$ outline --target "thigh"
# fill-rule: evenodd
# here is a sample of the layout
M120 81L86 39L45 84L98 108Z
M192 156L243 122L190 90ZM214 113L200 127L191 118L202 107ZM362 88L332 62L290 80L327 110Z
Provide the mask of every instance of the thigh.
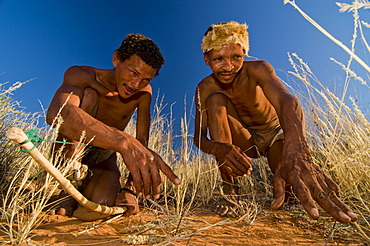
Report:
M83 192L86 197L92 201L100 204L104 204L110 206L114 206L116 197L121 187L120 176L121 178L120 172L117 166L116 159L116 153L113 153L108 159L94 165L91 169L93 174L91 178L87 182Z
M99 99L99 94L93 89L88 87L86 88L85 88L81 102L79 107L93 117L96 117L97 109L98 111Z
M99 96L97 92L93 89L89 88L85 88L83 96L79 107L90 115L94 117L96 116L96 113L98 108L99 100ZM84 145L70 144L66 144L64 147L63 151L64 155L68 158L72 158L72 156L76 153L80 153L85 147ZM57 139L57 141L64 142L66 139L68 143L69 142L78 143L78 141L67 138L59 132ZM59 149L62 145L63 144L57 143L56 145L56 149Z
M276 169L276 168L279 163L282 159L283 147L284 141L282 138L281 140L277 140L268 150L267 157L269 163L270 169L271 169L274 174Z

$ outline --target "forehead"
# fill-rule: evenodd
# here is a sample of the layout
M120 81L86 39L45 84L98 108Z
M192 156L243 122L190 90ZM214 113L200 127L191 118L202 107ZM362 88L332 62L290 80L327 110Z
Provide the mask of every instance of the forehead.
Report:
M237 44L228 44L223 46L222 47L222 48L217 50L213 49L212 50L208 52L209 56L220 56L235 55L235 54L244 56L245 53L241 45Z
M140 74L153 75L150 77L154 77L157 71L157 70L152 67L144 62L140 57L134 54L124 61L123 60L123 64L129 68L134 70L140 73Z

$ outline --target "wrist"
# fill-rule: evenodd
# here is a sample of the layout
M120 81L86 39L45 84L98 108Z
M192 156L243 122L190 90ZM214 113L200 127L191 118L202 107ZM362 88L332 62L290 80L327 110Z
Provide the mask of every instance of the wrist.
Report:
M123 192L127 192L135 196L136 197L138 197L138 195L136 194L137 193L132 190L128 188L124 188L126 187L122 188L121 188L119 192L119 193Z
M123 153L127 151L130 147L131 146L133 141L137 141L135 138L128 134L121 131L120 130L119 134L115 134L115 138L116 142L113 147L116 152Z

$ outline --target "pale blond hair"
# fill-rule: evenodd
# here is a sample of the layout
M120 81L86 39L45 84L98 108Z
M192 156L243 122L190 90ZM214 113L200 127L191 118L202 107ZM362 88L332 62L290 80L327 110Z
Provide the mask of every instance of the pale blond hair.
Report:
M213 49L216 50L220 50L224 45L233 44L240 44L244 51L246 55L248 55L249 47L249 39L247 31L248 27L245 23L243 24L233 21L224 22L211 25L204 36L202 41L201 48L204 53L208 52Z

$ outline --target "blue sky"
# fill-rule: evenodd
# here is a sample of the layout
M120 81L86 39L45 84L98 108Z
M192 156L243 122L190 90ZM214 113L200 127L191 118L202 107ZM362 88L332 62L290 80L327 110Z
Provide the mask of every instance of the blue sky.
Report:
M324 84L336 84L339 89L343 82L344 73L328 59L333 57L342 62L346 62L348 58L347 54L305 20L291 5L284 5L282 0L214 0L210 1L198 0L182 1L178 0L136 1L111 0L99 1L74 0L52 1L36 0L32 1L10 0L0 0L0 83L33 80L14 92L14 97L30 112L42 111L39 101L47 108L55 91L60 85L64 71L71 65L87 65L102 68L112 68L111 58L113 53L127 33L141 33L153 39L159 46L166 60L160 74L152 83L156 95L158 88L168 104L173 104L176 120L175 125L180 125L179 118L183 116L185 95L190 106L197 83L204 77L210 74L210 69L204 64L200 45L203 34L210 24L223 21L233 20L248 23L250 35L250 55L270 62L275 68L279 77L286 78L286 72L292 70L287 58L287 52L295 52L306 61L317 76ZM339 13L339 8L333 0L295 0L300 7L334 36L348 46L352 37L353 23L351 13ZM358 97L360 106L369 112L369 89L360 86L354 96ZM361 16L369 23L369 11ZM342 0L341 2L351 3L352 0ZM369 63L364 56L365 62Z

